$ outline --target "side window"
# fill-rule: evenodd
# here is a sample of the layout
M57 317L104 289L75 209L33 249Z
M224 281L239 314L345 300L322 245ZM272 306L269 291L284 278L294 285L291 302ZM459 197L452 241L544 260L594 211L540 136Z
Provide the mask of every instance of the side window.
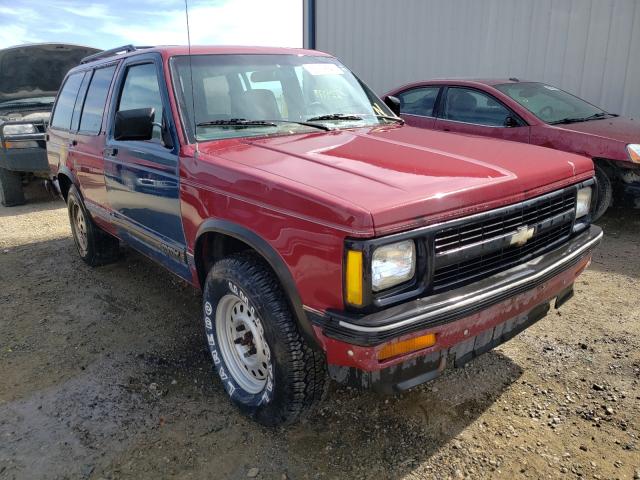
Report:
M440 87L418 87L403 92L397 95L401 106L401 113L424 116L433 116L433 112Z
M82 133L97 134L100 132L106 99L115 69L115 65L104 68L96 69L93 73L82 111L79 129Z
M70 130L75 133L78 130L80 121L81 113L84 101L86 94L91 78L91 70L85 73L85 74L78 93L73 111Z
M56 106L51 123L51 127L68 130L70 127L72 115L77 96L84 76L84 72L79 72L69 76L65 82L58 96Z
M447 96L443 116L445 119L475 124L490 126L505 126L505 119L513 114L507 108L490 95L471 89L454 87L450 87L447 92Z
M155 64L150 63L131 66L127 70L125 79L121 94L117 111L145 108L153 108L155 112L154 122L159 123L163 123L163 107L161 94L157 76ZM161 129L156 125L153 129L153 139L161 142Z

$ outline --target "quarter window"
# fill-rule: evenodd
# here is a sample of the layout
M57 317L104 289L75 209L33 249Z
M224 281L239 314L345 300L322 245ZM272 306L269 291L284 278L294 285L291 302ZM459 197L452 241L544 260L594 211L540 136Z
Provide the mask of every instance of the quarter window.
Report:
M493 97L473 89L450 87L447 92L446 102L443 114L443 118L456 121L481 125L492 126L505 126L505 121L507 117L512 116L512 113L503 105Z
M55 109L51 123L51 127L68 130L70 127L72 115L78 92L84 76L84 72L80 72L72 74L68 77L58 97Z
M81 117L79 130L84 133L97 134L100 132L106 99L113 76L115 70L115 66L108 67L95 70L88 89Z
M401 113L406 114L425 116L433 116L433 112L440 87L420 87L408 90L397 95L397 96L400 101Z
M155 64L147 64L135 65L128 68L118 107L118 111L146 108L153 108L155 112L154 122L158 123L162 123L163 119L163 107L161 94L157 76ZM157 140L161 140L161 128L154 124L153 133L153 139Z

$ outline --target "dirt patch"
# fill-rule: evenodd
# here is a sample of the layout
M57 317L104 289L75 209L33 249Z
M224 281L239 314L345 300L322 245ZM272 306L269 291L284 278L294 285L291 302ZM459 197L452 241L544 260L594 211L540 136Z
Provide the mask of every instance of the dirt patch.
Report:
M79 260L72 242L64 204L51 200L34 187L29 205L0 211L0 478L246 478L249 473L257 478L515 478L640 478L640 301L640 222L636 210L612 209L600 223L607 233L591 267L576 284L576 297L507 344L428 384L396 397L382 397L332 386L329 398L313 419L287 429L267 430L244 418L230 405L217 379L213 377L200 322L198 293L149 260L128 249L119 263L92 270Z

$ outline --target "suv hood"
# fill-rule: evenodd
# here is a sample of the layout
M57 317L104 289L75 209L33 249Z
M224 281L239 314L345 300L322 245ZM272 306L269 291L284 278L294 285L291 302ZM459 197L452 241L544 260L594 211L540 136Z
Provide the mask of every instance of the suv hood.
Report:
M0 50L0 109L3 102L40 97L55 97L67 71L79 64L82 58L100 50L90 47L58 43L44 43L38 44L16 46Z
M525 144L418 129L404 125L274 137L242 140L246 148L233 148L221 151L209 144L204 147L217 155L321 191L370 213L376 234L414 227L519 201L591 176L593 167L589 158Z

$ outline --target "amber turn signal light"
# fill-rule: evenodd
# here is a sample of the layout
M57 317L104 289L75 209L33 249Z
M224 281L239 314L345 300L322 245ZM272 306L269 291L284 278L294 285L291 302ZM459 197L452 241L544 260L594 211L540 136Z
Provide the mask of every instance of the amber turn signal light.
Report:
M416 351L433 346L436 342L436 334L427 334L421 336L402 341L390 343L384 346L378 353L378 360L380 361Z
M363 302L363 255L361 251L348 250L347 254L346 263L346 273L345 277L346 285L346 301L353 306L360 306Z

